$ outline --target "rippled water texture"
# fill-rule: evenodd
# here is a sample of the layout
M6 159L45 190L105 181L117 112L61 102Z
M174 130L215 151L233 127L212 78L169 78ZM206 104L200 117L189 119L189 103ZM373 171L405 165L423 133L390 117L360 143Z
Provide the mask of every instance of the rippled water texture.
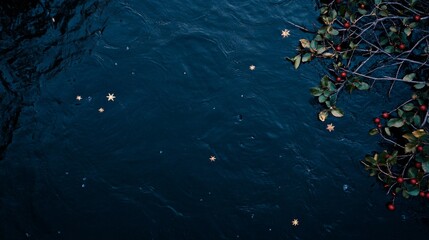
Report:
M309 95L308 88L316 84L324 68L317 63L303 66L298 72L283 58L294 54L298 40L308 36L286 22L291 21L311 28L317 17L315 2L309 0L271 1L206 0L132 1L45 1L21 6L21 13L3 7L1 37L1 92L2 132L0 147L3 154L0 164L0 239L317 239L400 239L429 236L428 213L424 212L420 201L397 199L398 211L387 212L384 205L390 199L380 185L365 172L359 161L365 154L378 147L379 138L366 136L372 116L391 103L382 92L362 93L343 96L343 107L348 115L341 120L329 119L336 127L334 132L326 132L326 124L316 119L318 108ZM291 36L284 39L279 35L284 28L291 29ZM109 103L105 96L113 92L117 98ZM290 220L299 219L299 226L293 227ZM217 158L215 162L208 160L212 154ZM250 65L256 65L254 72L249 70ZM75 99L77 95L83 96L81 102Z

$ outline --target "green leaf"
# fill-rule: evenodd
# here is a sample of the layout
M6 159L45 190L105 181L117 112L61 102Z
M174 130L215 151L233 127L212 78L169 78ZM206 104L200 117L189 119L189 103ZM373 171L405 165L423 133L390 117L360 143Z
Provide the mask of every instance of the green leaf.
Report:
M404 33L408 36L410 36L412 31L412 29L408 27L404 29Z
M324 87L328 87L329 81L329 77L326 75L322 77L321 82L321 86Z
M323 96L325 95L320 95L318 98L319 103L322 103L326 101L327 97Z
M388 53L393 53L394 51L394 47L392 46L388 46L384 48L384 51Z
M318 50L317 49L317 42L314 40L313 39L310 43L310 48L314 51Z
M367 10L359 8L358 7L358 12L363 15L365 15L367 12Z
M314 39L316 41L322 41L323 39L321 35L319 34L318 33Z
M409 143L405 144L405 153L414 153L416 149L417 143Z
M370 86L368 86L370 85L364 82L360 82L357 87L359 90L368 90Z
M331 94L332 93L328 90L325 90L323 93L323 94L325 97L329 97Z
M394 118L390 119L387 123L387 126L391 127L395 127L398 128L403 126L404 124L403 120L398 118Z
M327 48L322 46L321 46L317 48L317 54L321 54L327 50Z
M408 81L412 81L416 76L416 74L414 73L410 73L412 74L408 74L404 76L403 80Z
M410 103L406 104L402 107L404 111L410 111L414 109L414 104L413 103Z
M330 12L330 16L333 20L334 19L337 17L337 13L336 10L332 9L332 11Z
M336 108L337 109L332 109L331 112L333 116L338 117L342 117L344 116L344 112L340 109Z
M327 58L331 58L335 56L335 54L328 52L326 52L322 54L323 56L323 57Z
M310 53L305 53L302 58L302 62L307 62L311 60L312 54Z
M384 10L383 10L379 12L380 16L387 17L389 15L388 11Z
M373 136L374 135L378 134L379 133L377 128L374 128L369 131L369 135Z
M416 115L415 115L412 120L413 120L415 126L420 126L421 124L421 120L420 116Z
M380 37L380 45L383 46L387 44L389 42L388 38L384 37Z
M310 91L311 95L315 96L319 97L318 96L322 95L323 91L323 90L317 87L312 87L314 88L310 88Z
M414 167L410 167L407 172L407 176L411 178L416 178L417 176L418 170Z
M384 129L387 135L390 136L391 136L391 133L389 128L387 127L384 128Z
M334 105L336 104L337 96L336 92L335 94L333 94L329 97L329 101Z
M301 55L298 55L295 57L294 64L295 69L297 69L299 66L301 62Z
M336 89L336 88L335 84L330 81L328 81L328 86L327 86L329 90L334 92Z
M376 0L373 2L377 5L381 4L382 0Z
M414 28L418 25L417 22L413 22L409 24L410 29L411 28Z
M330 34L335 36L339 34L339 32L331 26L330 25L327 29L327 32Z
M409 198L409 195L407 191L402 191L402 196L407 199Z
M419 195L419 191L420 192L418 188L418 187L413 186L411 187L409 188L411 189L407 189L407 193L412 196L416 196Z
M426 83L417 83L419 84L415 84L414 87L414 88L419 89L421 89L425 87L426 85Z
M423 169L425 173L429 173L429 161L425 161L427 162L423 162L422 165L422 169Z

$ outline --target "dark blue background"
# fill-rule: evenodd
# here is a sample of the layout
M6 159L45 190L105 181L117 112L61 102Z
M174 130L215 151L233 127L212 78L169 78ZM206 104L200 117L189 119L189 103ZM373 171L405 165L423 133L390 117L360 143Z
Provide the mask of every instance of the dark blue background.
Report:
M105 2L81 1L67 9L59 0L43 13L50 19L43 25L47 32L13 46L17 39L7 39L11 47L3 60L2 72L23 71L6 64L7 60L17 56L26 59L36 75L10 77L18 81L29 78L37 89L22 91L21 111L18 124L4 158L0 163L0 239L6 239L344 239L394 239L429 236L427 205L422 205L423 201L397 199L397 211L390 213L383 205L391 199L380 184L365 171L359 161L369 152L381 149L379 137L368 137L372 117L396 102L387 99L381 87L370 92L343 95L340 105L347 113L343 119L329 119L324 124L317 119L318 105L313 102L308 89L317 84L324 69L318 62L304 65L297 71L283 57L294 56L299 38L312 37L287 24L287 20L311 28L318 15L314 1L169 0L165 1L126 0ZM291 29L291 37L283 39L280 34L284 28ZM115 102L107 102L106 93L116 93ZM330 134L324 127L331 122L337 127ZM296 217L301 224L294 228L290 221ZM217 161L209 162L210 155L216 155ZM82 95L83 101L75 101L76 95ZM106 110L103 114L96 110L101 107ZM255 71L248 70L253 63Z

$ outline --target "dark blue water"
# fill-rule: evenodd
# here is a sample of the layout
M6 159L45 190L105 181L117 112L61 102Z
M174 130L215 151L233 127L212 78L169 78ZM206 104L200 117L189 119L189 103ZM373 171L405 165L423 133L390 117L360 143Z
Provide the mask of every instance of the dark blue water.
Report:
M336 126L334 133L326 132L326 124L317 120L318 105L313 102L307 89L317 84L324 69L319 62L305 65L297 72L283 57L294 55L298 40L309 36L290 25L287 21L311 27L317 17L315 2L311 0L267 1L256 0L248 1L171 0L167 1L90 1L45 1L23 10L24 15L39 16L40 21L10 16L11 24L3 19L2 38L2 96L4 135L4 156L0 164L0 239L315 239L399 239L428 236L429 232L429 215L423 201L396 199L397 211L389 213L383 205L391 199L380 184L370 177L359 162L367 153L381 148L378 137L369 137L366 132L372 127L371 118L387 106L395 105L381 92L361 93L343 96L342 106L347 114L343 119L327 119ZM284 28L291 29L291 36L284 39L279 35ZM28 27L16 32L5 31L21 25ZM106 100L107 93L115 93L115 102ZM299 227L291 226L292 219L299 219ZM215 163L208 160L211 155L216 157ZM256 65L254 72L249 70L250 65ZM83 96L81 102L75 99L77 95ZM27 34L32 28L36 34Z

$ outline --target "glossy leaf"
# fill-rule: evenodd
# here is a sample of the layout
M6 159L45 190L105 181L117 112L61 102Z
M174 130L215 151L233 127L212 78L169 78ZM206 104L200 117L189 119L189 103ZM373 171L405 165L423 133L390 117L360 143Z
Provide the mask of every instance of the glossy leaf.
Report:
M425 161L427 162L423 162L422 165L422 169L423 169L425 173L429 173L429 161Z
M311 60L312 54L310 53L305 53L302 57L302 62L307 62Z
M332 109L331 112L333 116L338 117L342 117L344 116L344 112L340 109L336 108L337 109Z
M407 172L407 176L411 178L416 178L417 176L417 172L418 172L416 168L414 167L410 167Z
M417 143L409 143L405 144L405 153L414 153L416 149Z
M409 104L406 104L401 108L405 111L410 111L414 109L414 104L412 103L407 103Z
M421 89L425 87L426 85L426 83L417 83L419 84L415 84L414 87L414 88L419 89Z
M390 127L394 127L398 128L403 126L404 124L403 120L398 118L394 118L390 119L387 123L387 125Z
M310 93L314 96L318 96L322 95L323 91L323 90L317 87L314 87L310 89Z
M408 81L412 81L416 76L416 74L414 73L410 73L412 74L408 74L404 76L403 80Z
M420 137L426 136L426 132L422 129L419 129L414 131L413 130L412 135L417 138L422 138Z
M386 134L389 136L391 136L391 133L389 128L387 127L384 128Z
M412 31L412 29L408 27L404 29L404 33L408 36L410 36Z
M392 46L386 46L388 47L384 48L384 51L388 53L393 53L394 51L394 47Z
M298 55L295 57L294 64L295 69L297 69L299 66L301 62L301 55Z
M377 128L374 128L369 131L369 135L375 135L379 133Z

